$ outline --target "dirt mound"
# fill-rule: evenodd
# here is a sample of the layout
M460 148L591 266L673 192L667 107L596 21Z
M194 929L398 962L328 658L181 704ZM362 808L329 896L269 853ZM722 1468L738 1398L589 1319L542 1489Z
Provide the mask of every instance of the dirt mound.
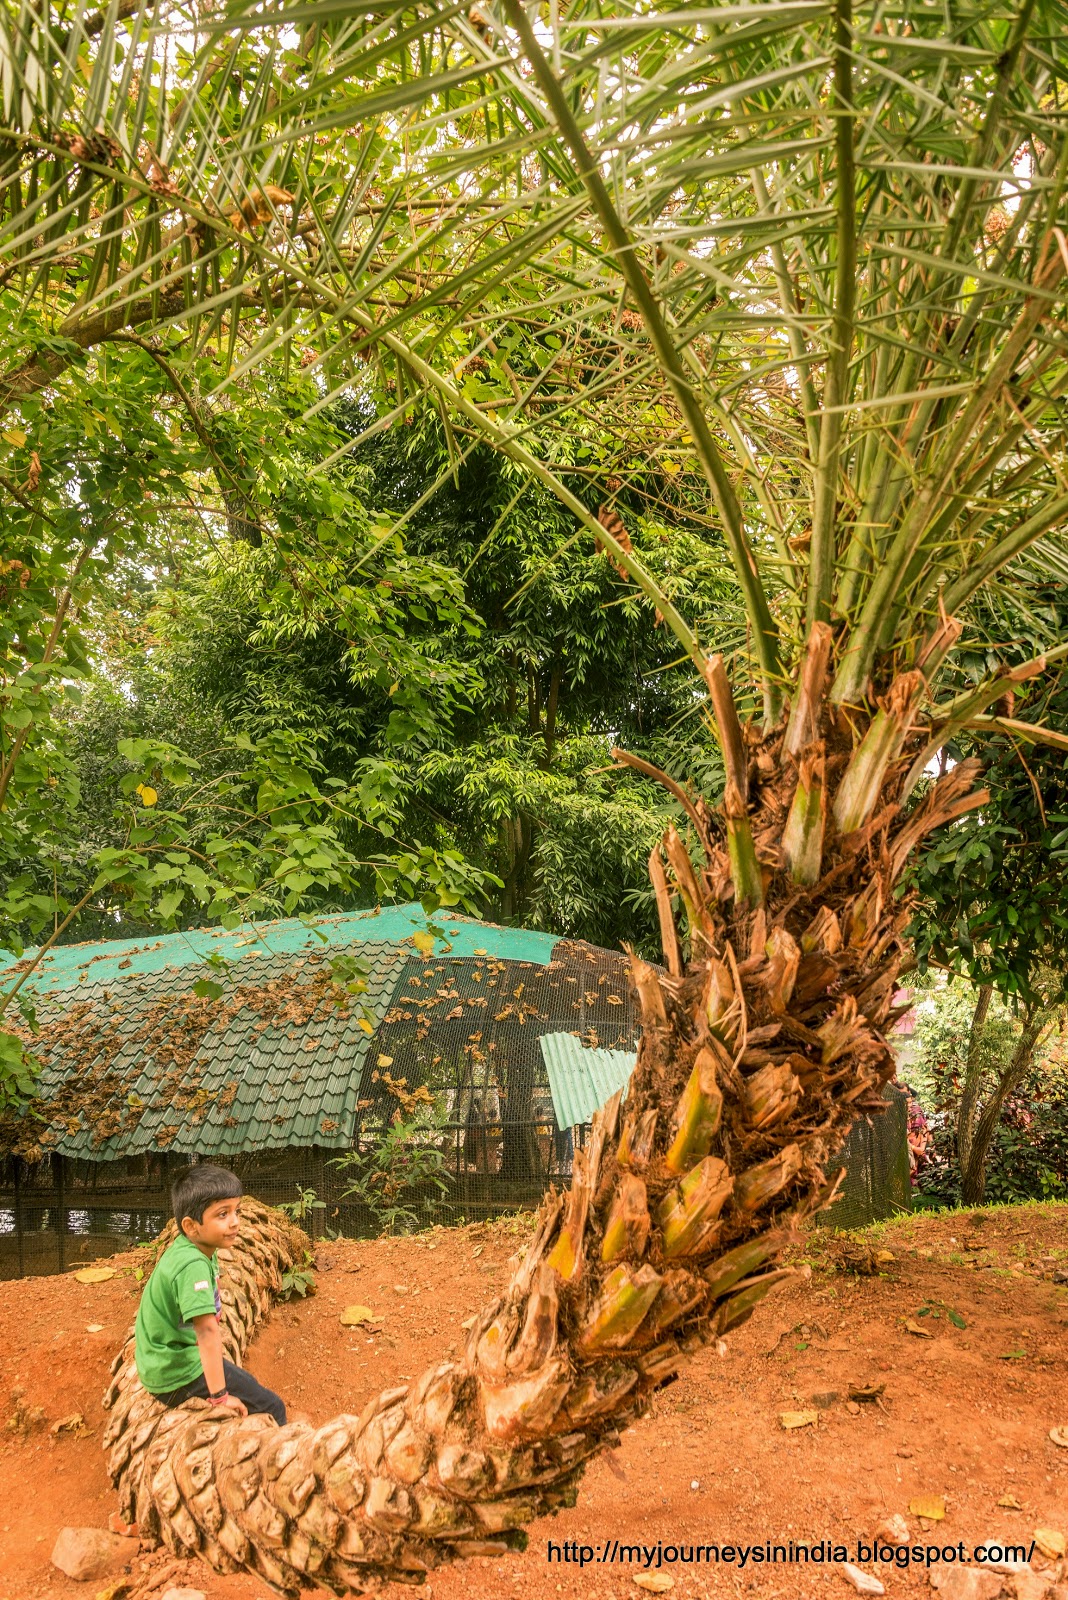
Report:
M987 1538L1030 1543L1037 1528L1068 1533L1068 1449L1053 1445L1049 1429L1068 1423L1068 1266L1068 1207L1049 1205L911 1217L864 1234L876 1275L854 1273L849 1253L815 1230L796 1258L812 1272L775 1295L720 1353L708 1349L657 1399L652 1417L624 1435L620 1449L590 1467L576 1508L533 1524L526 1553L442 1570L431 1577L434 1600L639 1594L633 1581L646 1557L621 1561L618 1545L656 1547L799 1545L823 1540L853 1548L893 1513L904 1514L913 1541L973 1545ZM49 1567L49 1554L62 1525L105 1526L115 1503L103 1469L101 1397L109 1363L134 1315L148 1253L113 1256L114 1277L87 1285L71 1275L0 1284L0 1600L91 1597L102 1585L77 1585ZM509 1257L524 1244L528 1223L517 1219L395 1240L324 1243L318 1250L317 1294L278 1309L250 1352L250 1369L316 1421L359 1410L371 1393L412 1376L463 1339L462 1323L505 1282ZM678 1595L809 1597L851 1592L835 1567L739 1564L662 1564ZM191 1561L168 1573L167 1583L200 1589L212 1600L268 1600L265 1586L250 1577L221 1578ZM926 1572L868 1562L891 1595L931 1594ZM924 1525L908 1506L923 1495L944 1503L945 1520ZM377 1320L343 1327L340 1312L365 1305ZM175 1564L160 1551L146 1560L159 1573ZM1055 1565L1036 1550L1032 1566L1054 1575Z

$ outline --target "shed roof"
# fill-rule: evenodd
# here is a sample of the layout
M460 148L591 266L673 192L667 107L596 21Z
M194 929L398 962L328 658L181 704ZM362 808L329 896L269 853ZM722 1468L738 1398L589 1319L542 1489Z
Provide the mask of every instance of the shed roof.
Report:
M549 1079L557 1122L561 1129L589 1122L596 1111L619 1090L626 1087L637 1060L636 1052L589 1048L573 1032L543 1034L539 1042Z
M138 975L196 966L220 957L228 963L266 956L291 957L324 949L367 943L411 945L413 933L436 928L444 935L435 937L434 953L464 957L480 955L548 964L557 940L555 935L519 928L505 927L451 914L428 918L418 902L367 911L247 924L232 930L202 929L138 939L90 942L56 946L44 957L25 987L40 994L121 979L125 974ZM0 981L37 955L30 949L21 960L0 964Z
M434 954L413 945L413 935L428 927L422 909L414 904L373 913L267 923L224 934L201 932L141 940L58 947L30 976L42 1032L27 1043L43 1064L34 1119L4 1119L0 1142L29 1157L46 1150L102 1162L162 1149L226 1158L248 1150L350 1146L376 1061L392 1064L396 1044L382 1042L412 1012L416 1039L428 1034L459 1050L474 1039L492 1053L496 1034L530 1021L530 1034L557 1026L572 1009L595 1038L594 1018L615 1037L629 1013L623 955L529 931L439 915ZM366 970L366 991L352 998L334 980L331 962L342 948L359 956ZM196 980L215 974L204 958L217 950L226 963L222 994L195 993ZM605 969L588 994L573 969L582 974L590 963ZM530 1006L535 971L549 1003ZM561 1126L571 1111L553 1089L554 1106ZM398 1056L395 1071L409 1070L406 1057ZM485 1007L500 986L500 1006ZM618 979L606 984L607 970L618 970ZM472 971L465 988L459 969Z

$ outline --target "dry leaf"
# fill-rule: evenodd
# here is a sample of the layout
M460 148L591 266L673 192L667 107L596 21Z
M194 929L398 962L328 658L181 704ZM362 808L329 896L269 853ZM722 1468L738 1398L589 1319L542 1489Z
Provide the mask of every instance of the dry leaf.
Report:
M84 1284L93 1284L106 1281L116 1276L116 1269L111 1267L87 1267L76 1271L73 1275L78 1281Z
M104 1325L96 1323L93 1323L86 1325L86 1331L89 1333L96 1333L104 1330Z
M850 1385L848 1390L849 1398L855 1401L876 1401L885 1391L885 1382L862 1385Z
M1048 1436L1054 1444L1063 1448L1068 1448L1068 1425L1059 1425L1051 1429Z
M1010 1493L1006 1493L998 1500L997 1505L1002 1508L1018 1510L1023 1510L1022 1505L1014 1495Z
M933 1522L944 1520L946 1513L945 1497L940 1495L920 1495L909 1501L909 1510L911 1514L921 1517Z
M1057 1529L1045 1528L1035 1528L1034 1533L1035 1542L1043 1555L1051 1561L1057 1560L1066 1554L1066 1541L1064 1533Z
M433 952L434 946L434 936L428 932L420 930L412 934L412 943L422 954L429 954Z
M818 1420L819 1413L815 1410L804 1410L806 1411L786 1412L780 1414L780 1424L786 1430L796 1429L816 1424Z
M936 1336L929 1331L911 1319L907 1319L905 1323L906 1331L916 1336L928 1339L932 1339Z
M894 1254L890 1250L884 1249L875 1252L874 1258L877 1264L887 1264L895 1260Z
M379 1053L377 1059L377 1066L380 1068L387 1068L393 1064L393 1057L383 1053Z
M101 1590L97 1592L95 1600L118 1600L129 1592L131 1587L131 1582L129 1578L123 1577L113 1582Z
M383 1320L382 1316L376 1316L369 1307L362 1305L350 1305L340 1313L339 1320L342 1326L357 1326L363 1323Z
M484 1247L481 1245L477 1245L474 1249L472 1253L473 1258L480 1256L483 1252Z
M63 1432L77 1433L85 1430L85 1423L83 1414L79 1412L73 1412L53 1424L50 1430L51 1434L57 1437Z
M632 1581L638 1586L650 1592L659 1593L666 1593L674 1587L674 1579L667 1574L657 1573L648 1573L635 1576Z

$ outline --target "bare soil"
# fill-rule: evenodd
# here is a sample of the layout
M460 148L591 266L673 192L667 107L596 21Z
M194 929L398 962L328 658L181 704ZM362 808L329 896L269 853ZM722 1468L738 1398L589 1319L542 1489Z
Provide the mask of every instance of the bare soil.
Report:
M868 1233L878 1248L893 1252L877 1277L859 1277L832 1259L826 1233L810 1233L797 1255L803 1272L728 1340L725 1354L708 1348L656 1399L653 1414L624 1435L620 1449L590 1466L576 1508L533 1524L526 1552L439 1570L417 1594L439 1600L639 1595L635 1566L549 1558L551 1548L629 1544L748 1544L867 1540L887 1514L903 1513L915 1543L1030 1542L1036 1527L1068 1532L1068 1451L1049 1440L1050 1428L1068 1424L1068 1285L1068 1206L1046 1205L909 1217ZM114 1505L99 1444L105 1417L99 1402L112 1356L130 1324L140 1289L137 1252L111 1258L117 1274L105 1283L84 1286L71 1276L0 1283L0 1600L96 1596L103 1584L76 1585L50 1567L49 1552L62 1525L105 1527ZM521 1218L402 1239L322 1244L317 1250L318 1293L277 1310L249 1352L249 1369L315 1421L360 1410L370 1393L416 1375L429 1361L460 1348L463 1322L502 1285L530 1224ZM836 1596L853 1592L838 1569L750 1565L668 1566L676 1596ZM217 1600L269 1600L264 1585L247 1575L222 1579L198 1562L187 1562L170 1579ZM931 1594L926 1573L866 1562L892 1596ZM945 1497L945 1521L926 1527L908 1506L920 1494ZM382 1321L344 1329L338 1314L352 1303L369 1306ZM816 1410L817 1422L786 1431L781 1416ZM849 1401L849 1388L883 1384L878 1400ZM170 1560L158 1552L132 1564L135 1577ZM1032 1566L1056 1578L1056 1567L1036 1552ZM85 1426L55 1427L79 1412Z

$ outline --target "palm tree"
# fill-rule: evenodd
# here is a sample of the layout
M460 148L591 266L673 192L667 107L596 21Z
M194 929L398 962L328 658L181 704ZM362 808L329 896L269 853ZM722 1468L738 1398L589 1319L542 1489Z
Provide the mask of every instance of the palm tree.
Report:
M6 235L13 283L67 306L66 343L27 356L8 373L9 397L49 384L87 330L183 330L189 351L213 350L226 377L299 340L323 372L323 397L355 381L378 385L384 425L430 397L460 454L486 439L553 490L657 608L700 673L723 753L726 787L719 806L664 777L681 815L649 862L662 928L663 968L632 960L644 1031L627 1103L605 1108L566 1197L550 1198L512 1285L473 1328L464 1356L320 1429L163 1417L121 1377L112 1462L130 1512L177 1547L253 1568L281 1590L419 1575L443 1555L508 1547L529 1518L572 1499L582 1469L700 1342L740 1324L779 1278L782 1245L833 1188L833 1157L854 1117L875 1110L894 1065L886 1034L907 952L902 876L925 835L984 802L974 758L929 778L933 756L963 732L1052 738L1006 711L1006 696L1066 651L1060 644L1012 671L967 675L963 645L988 651L973 602L1062 560L1065 491L1064 186L1068 165L1065 8L1053 0L927 5L800 0L698 6L494 3L363 7L321 3L150 27L143 9L122 30L26 5L9 36ZM708 651L631 550L624 519L633 485L703 484L709 525L728 550L749 625L749 649L731 664ZM630 441L632 465L609 480L597 470L600 421ZM154 77L144 62L185 26L188 37Z

